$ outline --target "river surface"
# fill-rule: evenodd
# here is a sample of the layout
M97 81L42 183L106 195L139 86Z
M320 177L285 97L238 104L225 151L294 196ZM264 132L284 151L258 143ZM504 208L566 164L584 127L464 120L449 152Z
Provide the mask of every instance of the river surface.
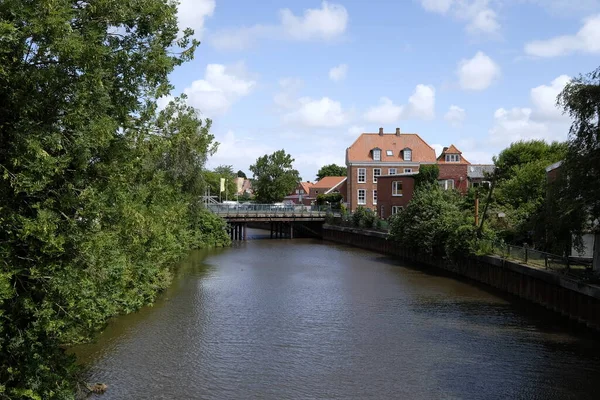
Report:
M256 230L248 241L228 249L193 253L181 266L172 287L152 306L114 320L95 343L74 349L81 362L89 367L89 382L105 382L109 387L102 399L510 399L600 399L600 337L571 327L565 320L536 306L430 269L415 268L368 251L312 240L261 240Z

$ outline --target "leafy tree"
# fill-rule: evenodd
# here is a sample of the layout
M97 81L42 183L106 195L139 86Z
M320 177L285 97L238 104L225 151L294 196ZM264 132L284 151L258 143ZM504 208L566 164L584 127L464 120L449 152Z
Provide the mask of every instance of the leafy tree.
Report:
M237 178L238 177L242 178L247 179L247 177L245 173L241 170L238 170L237 174Z
M330 205L332 209L339 210L341 207L343 196L341 193L331 193L329 194L321 194L317 195L316 202L318 206Z
M436 164L428 164L420 166L418 174L415 177L415 188L431 185L437 184L437 182L439 175L439 166Z
M293 169L293 165L294 159L282 149L269 155L265 155L257 159L256 163L250 166L250 171L254 174L253 186L255 193L255 200L259 203L271 203L280 201L294 189L297 184L301 179L297 170Z
M541 140L515 142L506 149L502 151L494 161L498 170L496 188L494 192L494 204L492 208L502 210L506 215L506 226L500 235L509 241L528 241L535 240L538 247L544 247L545 203L547 191L546 167L564 158L566 154L566 144L555 142L548 144ZM533 232L539 233L532 237Z
M183 98L177 99L157 115L156 98L167 95L171 87L167 77L175 67L192 58L198 42L190 40L192 32L188 29L179 39L175 2L159 0L107 2L78 2L61 0L43 3L14 0L0 2L0 238L0 398L74 398L77 374L72 358L63 351L66 345L88 341L116 314L130 312L154 300L158 292L170 283L173 264L190 248L229 244L222 220L201 207L197 200L206 158L215 150L208 120L200 119L196 111L186 106Z
M461 196L451 191L445 191L435 184L415 189L413 198L404 211L396 215L391 219L390 228L390 236L403 247L427 254L452 255L460 254L465 255L470 253L474 248L476 230L471 215L461 210Z
M324 166L320 168L317 174L317 180L320 180L328 176L346 176L347 174L347 168L342 166L339 166L335 164L330 164Z
M590 220L600 220L600 164L600 67L591 73L577 77L568 83L558 98L558 103L573 120L570 130L568 144L568 151L563 168L568 176L568 192L572 206L587 210L590 215Z
M204 174L206 183L210 189L211 195L218 196L220 195L224 201L226 197L229 199L234 199L237 192L237 188L236 177L231 166L225 165L217 166L213 171L208 171ZM225 191L220 194L220 179L225 178Z

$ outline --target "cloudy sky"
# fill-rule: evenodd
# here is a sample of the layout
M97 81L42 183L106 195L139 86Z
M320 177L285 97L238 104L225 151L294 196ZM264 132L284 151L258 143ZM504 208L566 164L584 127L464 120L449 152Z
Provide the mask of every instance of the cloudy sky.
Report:
M272 0L258 1L220 0L181 0L179 18L181 26L191 27L202 42L194 61L178 68L171 77L176 88L172 95L187 93L190 104L213 121L213 133L220 143L219 152L210 160L209 167L227 163L245 171L259 156L280 149L292 154L303 179L314 180L318 167L333 162L344 165L345 150L361 132L377 132L379 126L392 133L399 126L403 132L418 133L437 150L454 143L471 163L488 163L495 154L515 140L537 138L565 140L570 122L555 106L555 98L570 77L593 70L600 64L600 0L331 0Z

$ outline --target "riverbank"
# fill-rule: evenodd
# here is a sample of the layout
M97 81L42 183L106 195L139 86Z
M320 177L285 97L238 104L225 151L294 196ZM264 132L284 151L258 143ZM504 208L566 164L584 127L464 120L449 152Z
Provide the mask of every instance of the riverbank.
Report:
M325 225L323 229L323 240L354 246L393 256L403 260L442 269L493 287L543 306L582 324L600 333L600 287L575 281L567 277L552 272L531 267L494 256L474 256L463 259L453 264L443 259L421 254L413 250L402 249L389 239L387 233L374 231L365 231L353 228Z

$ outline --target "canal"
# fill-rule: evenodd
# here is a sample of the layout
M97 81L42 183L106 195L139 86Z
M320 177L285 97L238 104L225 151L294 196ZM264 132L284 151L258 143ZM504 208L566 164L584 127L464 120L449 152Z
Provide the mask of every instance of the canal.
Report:
M89 367L88 381L107 383L108 389L102 399L545 399L597 399L600 388L600 343L593 335L568 326L565 320L538 307L433 270L414 268L372 252L311 240L262 240L258 231L253 231L250 240L228 249L193 253L181 266L172 287L152 306L133 314L115 319L95 343L74 349L81 363Z

